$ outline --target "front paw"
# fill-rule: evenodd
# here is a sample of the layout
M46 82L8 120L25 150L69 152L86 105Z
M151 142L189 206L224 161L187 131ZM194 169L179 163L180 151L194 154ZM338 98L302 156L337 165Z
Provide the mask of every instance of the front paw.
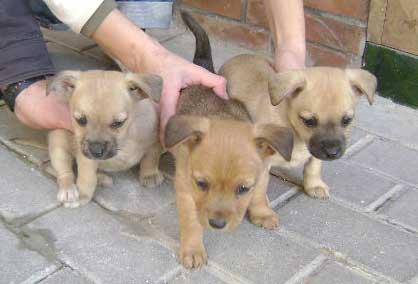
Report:
M329 188L325 183L321 182L318 182L320 183L305 186L304 189L307 194L311 197L313 198L325 200L329 199L330 195L329 194Z
M203 244L201 244L196 246L186 245L181 245L179 255L179 259L181 263L184 267L188 269L199 268L206 264L207 264L207 254Z
M80 206L79 197L79 192L77 186L74 184L67 188L60 188L57 195L57 200L65 206L63 207L71 208L75 208Z
M272 209L268 208L267 208L269 210L262 210L266 212L258 212L260 213L254 212L255 211L249 213L249 218L251 222L252 223L257 226L259 226L263 228L272 230L278 228L279 224L279 218L277 214Z
M156 187L162 184L164 180L164 177L160 171L157 171L157 172L150 174L146 174L142 175L142 173L139 178L140 184L145 187L150 188Z

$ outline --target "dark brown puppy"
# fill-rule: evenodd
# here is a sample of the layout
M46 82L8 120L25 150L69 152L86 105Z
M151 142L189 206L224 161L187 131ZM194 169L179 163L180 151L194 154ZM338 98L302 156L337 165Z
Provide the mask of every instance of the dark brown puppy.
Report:
M207 256L203 243L203 229L208 227L218 230L232 230L240 224L248 209L250 221L257 225L272 229L278 226L278 215L267 205L266 192L270 157L278 153L289 161L293 145L293 135L290 129L268 124L254 125L242 104L233 100L225 101L216 96L212 90L199 86L183 89L178 105L178 112L168 123L165 134L166 147L173 153L176 159L176 174L175 178L176 198L180 227L180 248L179 257L182 264L188 268L198 267L206 263ZM209 41L205 32L189 15L182 13L183 19L196 36L196 50L194 62L213 72Z

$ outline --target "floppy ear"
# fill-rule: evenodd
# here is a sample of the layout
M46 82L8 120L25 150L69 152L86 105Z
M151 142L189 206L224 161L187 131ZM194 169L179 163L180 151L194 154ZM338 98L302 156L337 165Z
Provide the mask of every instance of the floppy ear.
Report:
M279 104L286 98L293 98L303 90L306 86L306 79L302 71L289 71L287 72L274 74L268 81L268 89L270 97L271 103L274 107Z
M372 105L374 100L374 96L376 91L377 85L377 80L375 76L369 72L361 69L346 69L346 73L349 79L351 85L355 93L360 96L365 95L367 96L367 99L370 105Z
M68 98L71 96L76 86L76 85L81 73L81 71L75 71L67 70L69 71L64 71L60 72L51 78L47 83L47 94L49 94L52 90L55 94L59 95L64 96Z
M127 73L125 76L128 89L130 94L140 99L151 98L154 102L159 102L162 93L163 81L161 77L157 75L151 74L145 74Z
M188 143L189 148L190 147L194 146L200 142L204 135L209 129L210 123L209 119L201 117L181 115L176 115L171 117L167 124L165 131L165 136L164 140L165 147L169 149L184 143Z
M256 126L256 136L255 140L259 151L263 158L274 154L279 153L286 161L290 161L293 149L294 139L293 133L290 128L282 127L278 126L274 124L264 124Z

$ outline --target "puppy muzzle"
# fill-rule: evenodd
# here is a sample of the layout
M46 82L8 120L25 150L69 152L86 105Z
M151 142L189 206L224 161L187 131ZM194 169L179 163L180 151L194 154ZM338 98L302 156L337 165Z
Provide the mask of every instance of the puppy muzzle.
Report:
M321 160L333 160L341 158L345 151L345 139L317 139L316 140L314 136L310 141L309 146L309 150L312 155L317 158Z
M112 143L108 141L87 141L82 148L83 150L83 154L88 158L94 160L106 160L111 158L115 156L116 154L115 147L110 146Z

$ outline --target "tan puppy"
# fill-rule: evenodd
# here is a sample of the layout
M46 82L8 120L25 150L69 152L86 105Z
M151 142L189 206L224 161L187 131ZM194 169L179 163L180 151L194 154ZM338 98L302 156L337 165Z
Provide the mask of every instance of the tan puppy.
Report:
M272 160L272 166L293 167L305 162L303 186L307 194L315 198L325 199L329 197L329 188L321 179L321 160L332 160L340 158L344 153L357 102L361 96L366 96L370 104L372 104L376 88L376 78L368 72L360 69L343 69L327 67L313 67L298 71L292 71L278 74L274 71L272 62L260 56L252 55L239 55L225 63L219 73L227 79L229 96L243 103L248 110L255 123L273 123L294 129L295 141L291 161L287 162L278 154Z
M269 124L255 125L250 121L248 113L241 104L234 100L225 101L216 96L212 90L199 86L193 86L182 91L177 109L177 115L170 119L165 132L165 143L176 159L176 173L175 178L176 198L180 227L180 246L179 257L182 264L187 268L199 267L206 263L207 255L203 243L203 230L207 227L220 231L233 230L239 225L248 210L250 222L269 229L277 228L278 223L277 214L269 208L266 194L269 158L277 152L289 161L293 143L293 135L290 129ZM208 37L188 14L183 14L183 18L197 38L197 48L194 62L211 69L212 63Z
M156 75L124 73L113 71L64 71L55 76L48 86L48 94L51 90L56 95L65 96L69 102L74 130L74 134L66 130L52 130L48 136L48 144L51 163L56 172L59 189L58 196L58 201L63 203L65 207L77 207L90 201L93 197L98 181L107 184L111 184L111 179L103 174L98 174L98 171L119 171L126 170L140 163L139 180L145 186L157 186L163 181L163 177L158 168L159 157L161 152L161 147L158 141L158 115L154 103L149 99L159 100L162 86L162 79ZM77 164L78 174L76 183L72 166L75 158Z

